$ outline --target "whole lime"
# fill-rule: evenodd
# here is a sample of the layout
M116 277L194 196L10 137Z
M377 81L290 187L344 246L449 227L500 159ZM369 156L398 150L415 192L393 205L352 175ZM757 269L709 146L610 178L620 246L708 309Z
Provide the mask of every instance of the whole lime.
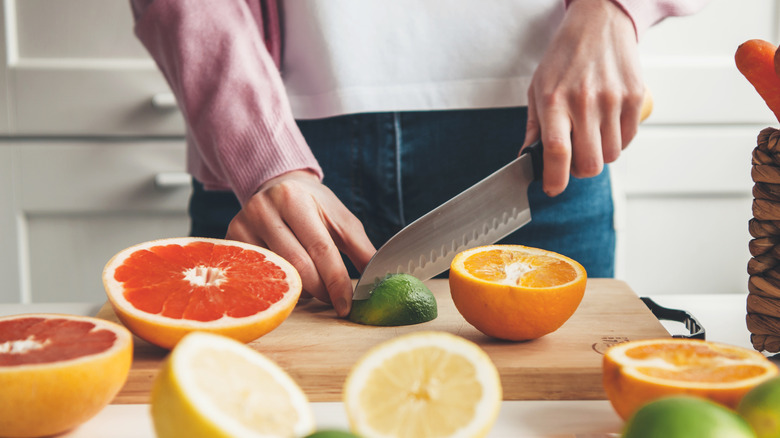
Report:
M780 376L766 381L758 385L749 391L741 400L737 408L737 412L752 426L755 431L758 438L771 438L780 437Z
M416 324L436 319L438 313L436 300L433 294L424 283L414 276L407 274L390 274L376 284L368 299L353 301L351 310L348 316L348 320L362 324L380 326L396 326Z
M306 436L305 438L361 438L359 436L347 431L335 429L326 429L318 431Z
M623 433L623 438L756 438L755 434L748 423L732 410L703 398L680 395L663 398L647 403L634 413L627 421Z

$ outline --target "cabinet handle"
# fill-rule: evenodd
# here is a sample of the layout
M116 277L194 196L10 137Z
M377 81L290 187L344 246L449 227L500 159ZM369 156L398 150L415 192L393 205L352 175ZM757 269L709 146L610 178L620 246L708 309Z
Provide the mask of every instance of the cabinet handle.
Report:
M155 187L159 189L166 190L189 187L191 186L191 176L185 172L162 172L155 175L154 182Z
M159 93L152 96L151 101L151 106L158 110L164 111L168 111L178 109L176 99L173 93L167 92Z

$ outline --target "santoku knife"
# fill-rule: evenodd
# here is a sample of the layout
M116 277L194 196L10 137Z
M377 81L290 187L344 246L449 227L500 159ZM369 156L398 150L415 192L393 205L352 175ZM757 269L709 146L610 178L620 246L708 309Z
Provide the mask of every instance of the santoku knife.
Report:
M354 300L367 299L376 282L391 273L407 273L425 281L448 269L454 256L461 251L478 246L492 244L531 221L527 189L533 180L542 178L542 145L538 141L524 149L523 154L487 177L405 227L379 248L364 270L356 286L353 296Z

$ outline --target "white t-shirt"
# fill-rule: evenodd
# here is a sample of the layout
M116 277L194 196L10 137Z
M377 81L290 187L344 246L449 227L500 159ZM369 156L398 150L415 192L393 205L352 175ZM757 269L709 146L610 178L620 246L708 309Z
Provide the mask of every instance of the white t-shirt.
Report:
M564 12L564 0L284 0L283 5L283 49L282 74L295 117L305 119L364 112L432 110L518 106L527 105L527 90L534 70L562 19Z

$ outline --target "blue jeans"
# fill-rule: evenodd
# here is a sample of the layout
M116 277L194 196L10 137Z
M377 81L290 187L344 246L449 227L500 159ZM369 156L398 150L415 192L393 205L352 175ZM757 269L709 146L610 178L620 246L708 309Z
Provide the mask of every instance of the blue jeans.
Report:
M324 171L324 182L364 225L368 236L377 248L404 226L478 181L516 157L524 136L526 108L359 114L297 122ZM561 195L551 199L543 193L539 181L528 188L533 221L500 242L528 245L561 253L581 262L591 277L613 277L614 270L615 234L609 173L606 169L600 176L586 179L573 179ZM194 235L224 236L227 225L240 207L231 193L205 192L196 181L190 208ZM351 275L356 276L358 272L348 263Z

